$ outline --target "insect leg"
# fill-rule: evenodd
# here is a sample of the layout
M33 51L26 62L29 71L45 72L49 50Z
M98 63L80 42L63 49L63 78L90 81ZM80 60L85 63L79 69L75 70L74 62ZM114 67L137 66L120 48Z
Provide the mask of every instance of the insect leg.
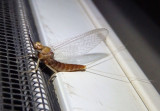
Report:
M48 81L49 84L52 80L53 82L56 77L56 73L55 73L53 74L52 74Z
M31 71L31 72L36 71L38 70L40 59L38 59L36 68L32 70Z
M51 80L55 81L53 80L57 77L56 76L57 71L55 69L48 65L46 65L47 67L51 69L54 73L55 74L52 74L48 81L49 84L51 81Z
M21 58L30 57L31 55L32 54L28 54L24 56L19 56L15 58L19 58L17 59ZM31 53L34 55L36 55L36 53Z
M28 71L24 71L23 73L29 73L35 71L37 71L39 66L40 59L38 59L36 68L32 70Z

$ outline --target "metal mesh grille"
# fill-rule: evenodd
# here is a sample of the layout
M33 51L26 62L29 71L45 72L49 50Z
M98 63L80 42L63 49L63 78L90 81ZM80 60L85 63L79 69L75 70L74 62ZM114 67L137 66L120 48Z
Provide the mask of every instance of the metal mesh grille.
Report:
M34 50L29 38L30 36L33 40L35 36L32 32L33 28L32 29L30 23L29 23L27 14L31 14L26 12L25 7L30 8L26 5L28 2L22 0L0 0L0 110L5 111L12 111L10 110L19 111L29 111L46 110L44 111L50 110L54 110L59 111L60 109L53 91L53 86L48 86L47 82L48 76L42 74L40 70L39 70L35 73L28 73L23 71L28 71L35 68L36 66L35 62L32 58L34 51ZM25 6L24 7L24 2L25 2Z

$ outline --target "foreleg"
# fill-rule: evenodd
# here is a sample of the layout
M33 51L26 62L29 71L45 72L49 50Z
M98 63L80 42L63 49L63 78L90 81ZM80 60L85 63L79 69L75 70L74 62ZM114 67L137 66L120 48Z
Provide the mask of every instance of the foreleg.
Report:
M55 74L52 74L48 81L49 84L53 79L53 82L56 77L56 75L57 71L55 69L48 65L46 65L47 67L51 69L54 73Z
M38 59L37 64L35 69L28 71L23 71L28 73L32 72L37 71L39 66L40 59Z
M31 57L33 57L30 55L36 55L36 53L31 53L33 54L29 54L22 56L18 56L15 58L21 59L19 58Z

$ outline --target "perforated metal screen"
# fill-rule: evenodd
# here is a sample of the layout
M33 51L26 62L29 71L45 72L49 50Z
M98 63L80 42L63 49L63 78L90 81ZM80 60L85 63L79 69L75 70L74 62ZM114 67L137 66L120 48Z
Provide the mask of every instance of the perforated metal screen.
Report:
M60 110L55 93L54 94L54 89L52 85L47 83L47 81L50 75L47 75L43 73L39 70L37 72L33 73L28 73L28 71L35 68L36 67L35 60L33 60L33 56L34 50L32 45L30 39L36 40L37 34L34 25L28 2L24 0L0 0L0 110L3 111L36 111L41 110L45 111L52 110L58 111Z

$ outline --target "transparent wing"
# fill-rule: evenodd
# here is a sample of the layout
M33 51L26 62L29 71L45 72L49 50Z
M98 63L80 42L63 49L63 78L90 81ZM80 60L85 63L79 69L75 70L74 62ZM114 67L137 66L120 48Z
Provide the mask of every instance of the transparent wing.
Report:
M86 54L92 49L102 42L103 40L105 43L106 38L108 34L108 30L107 30L103 28L99 29L92 30L83 34L66 41L60 44L55 47L54 46L50 46L54 53L54 58L59 61L64 62L64 60L69 61L68 59L72 59L78 57L79 57Z
M72 64L86 64L99 60L108 56L107 54L103 53L94 53L90 54L87 54L79 56L70 57L66 58L60 58L58 61L65 63Z

